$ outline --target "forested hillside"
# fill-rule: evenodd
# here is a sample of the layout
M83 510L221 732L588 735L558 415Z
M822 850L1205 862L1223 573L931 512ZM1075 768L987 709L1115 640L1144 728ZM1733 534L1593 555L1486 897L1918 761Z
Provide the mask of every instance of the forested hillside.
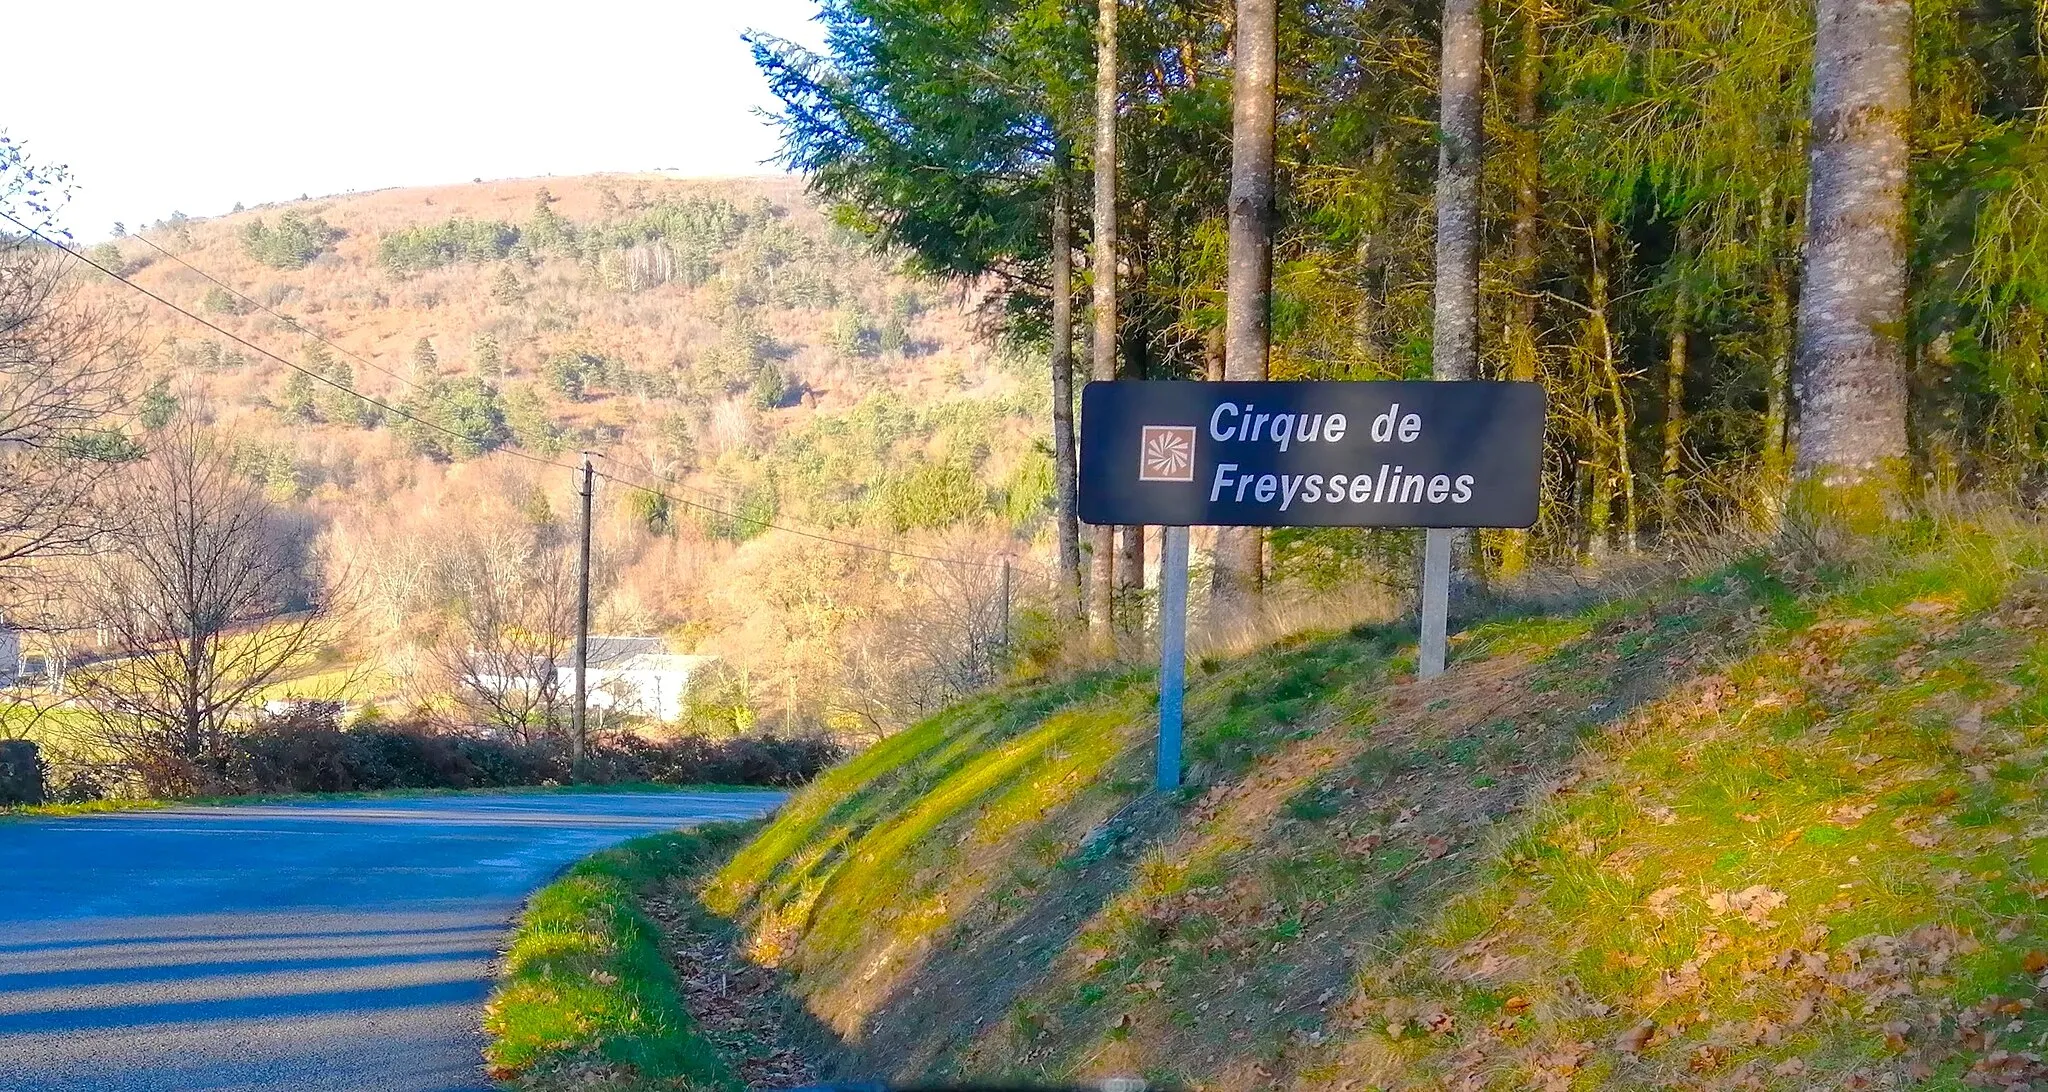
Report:
M329 597L350 611L309 693L336 686L397 711L439 708L477 688L473 649L565 663L574 607L572 542L578 451L594 451L599 473L596 632L665 634L673 650L724 656L731 669L700 693L700 720L739 729L765 718L872 733L990 679L1002 555L1025 552L1045 523L1051 463L1031 441L1046 406L1039 380L980 336L970 295L907 275L819 213L790 179L689 182L653 175L509 181L306 200L205 221L174 218L90 249L93 259L225 330L211 331L88 271L88 298L136 324L139 440L196 419L232 446L234 466L300 519ZM524 731L537 711L476 707L471 717ZM883 541L960 565L850 548ZM840 542L769 530L772 522Z
M1871 463L1908 459L1916 476L2039 493L2048 422L2043 411L2048 222L2041 109L2048 100L2048 12L2035 2L1805 3L1747 0L1277 4L1266 1L827 0L823 49L756 36L756 57L780 97L786 159L870 233L944 274L998 278L1020 331L1051 339L1056 374L1071 343L1081 377L1535 379L1550 398L1543 517L1532 532L1486 532L1477 565L1510 576L1536 560L1577 564L1732 525L1771 525L1798 474L1860 477ZM1370 549L1365 535L1338 531L1257 537L1226 532L1218 590ZM1072 265L1074 314L1053 290Z
M2041 579L2048 301L2048 10L2037 3L1704 0L1287 4L1264 0L825 0L822 48L756 36L756 58L779 96L786 157L850 222L938 275L999 286L1014 337L1045 343L1055 392L1088 378L1525 380L1549 398L1537 525L1436 538L1469 605L1480 588L1651 557L1694 573L1589 606L1500 612L1469 627L1447 674L1417 680L1405 626L1295 632L1240 656L1191 655L1185 779L1149 789L1167 684L1117 666L1025 684L947 709L824 774L714 876L669 884L736 926L737 948L803 1004L792 1036L848 1075L1069 1080L1128 1075L1204 1089L2034 1088L2043 1086ZM1220 529L1210 552L1209 620L1249 615L1275 583L1405 584L1407 533ZM1058 528L1063 612L1104 649L1149 621L1115 596L1146 581L1145 529L1078 528L1068 507ZM1056 393L1054 454L1064 483L1074 458Z

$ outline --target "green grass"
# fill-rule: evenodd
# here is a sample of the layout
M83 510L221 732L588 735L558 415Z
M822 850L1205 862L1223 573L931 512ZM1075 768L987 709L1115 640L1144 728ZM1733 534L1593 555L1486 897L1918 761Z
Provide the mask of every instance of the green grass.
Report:
M42 817L62 817L157 809L176 806L182 802L151 799L103 799L83 802L36 805L11 805L0 808L0 821Z
M657 1088L709 1092L737 1092L742 1086L689 1016L673 972L662 954L660 930L640 911L635 897L657 883L688 876L716 864L755 829L754 824L710 824L692 830L638 838L588 858L533 896L521 917L507 953L503 977L486 1010L484 1026L490 1038L484 1054L492 1076L528 1088Z
M1917 1074L1926 1087L1954 1088L1995 1049L2029 1050L2048 1037L2027 964L2048 944L2048 872L2030 849L2048 810L2039 788L2048 727L2039 716L2043 678L2028 667L2048 656L2038 536L1964 532L1907 555L1821 580L1795 599L1769 587L1751 565L1729 573L1759 590L1764 629L1754 650L1616 727L1581 763L1586 782L1540 808L1469 888L1395 944L1402 954L1362 978L1366 1004L1405 1012L1457 1006L1475 988L1522 998L1523 1014L1503 1026L1461 1023L1446 1035L1357 1043L1340 1056L1351 1066L1452 1083L1465 1079L1474 1052L1489 1054L1499 1086L1572 1076L1543 1066L1592 1043L1580 1084L1666 1087L1710 1076L1799 1073L1801 1083L1856 1087ZM1630 1027L1657 1028L1638 1051L1610 1047ZM1475 949L1500 970L1474 974ZM1996 1024L1976 1039L1953 1029ZM1748 892L1765 902L1745 913Z
M294 677L269 684L258 692L255 701L290 700L345 701L379 697L393 693L398 688L396 677L385 671L367 668L363 665L345 663L323 668L314 668Z
M1153 711L1149 671L1015 689L945 711L821 777L711 880L705 903L737 921L753 957L783 968L804 1005L880 1073L1050 1079L1144 1073L1203 1088L1411 1087L1963 1087L1969 1069L2048 1044L2048 998L2032 982L2048 962L2048 637L2048 539L2038 527L1995 522L1896 532L1854 561L1817 566L1758 558L1566 615L1497 618L1466 633L1446 678L1422 687L1405 678L1413 646L1394 630L1307 634L1237 660L1205 660L1188 696L1191 789L1147 802ZM1631 1049L1617 1045L1646 1022L1657 1030Z

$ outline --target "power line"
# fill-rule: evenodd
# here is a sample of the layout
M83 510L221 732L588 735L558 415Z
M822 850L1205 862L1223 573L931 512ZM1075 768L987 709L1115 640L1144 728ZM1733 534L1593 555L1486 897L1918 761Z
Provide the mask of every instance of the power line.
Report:
M597 471L597 476L620 486L656 496L677 504L729 519L826 543L919 560L994 570L1001 568L1001 564L958 558L949 558L872 545L813 532L733 512L728 512L670 494L662 490L635 482L605 471ZM1026 564L1021 559L1011 559Z
M817 540L871 551L946 563L978 565L989 568L999 567L961 559L944 559L891 548L852 542L812 530L764 521L685 500L611 474L599 474L609 481L728 518ZM136 235L144 244L215 285L265 312L295 330L377 372L417 390L416 384L342 347L303 325L295 318L283 314L201 269L142 235ZM734 500L709 491L679 483L672 483L675 488L684 489L703 497L710 497L732 508L740 507ZM575 469L551 462L552 466Z
M342 347L303 325L295 318L283 314L162 247L140 234L133 236L163 255L215 285L265 312L295 330L377 372L417 390L416 384ZM599 474L614 483L663 497L668 500L734 519L818 540L872 551L957 564L975 564L990 568L998 567L957 559L939 559L912 552L851 542L815 531L784 524L776 524L690 502L609 474ZM710 491L680 483L672 483L674 487L692 492L701 497L708 497L737 509L740 505L733 500ZM598 458L608 458L599 452Z
M693 508L764 528L778 530L819 541L924 560L994 569L1001 565L958 558L940 558L905 550L871 545L838 537L812 525L773 522L697 503L613 473L599 471L598 476L617 484ZM733 509L743 507L736 500L711 491L677 482L669 482L669 487L713 499ZM1000 556L1019 564L1044 571L1044 566L1013 555L1005 554ZM603 453L594 453L600 458L615 462Z
M329 340L316 331L304 326L297 318L280 313L267 305L195 266L141 234L131 235L161 254L208 281L279 320L292 329L378 373L417 390L419 386L411 380L388 370L361 356Z
M0 208L0 217L47 245L100 272L170 310L254 352L384 412L462 442L472 442L470 437L371 397L325 375L292 362L180 306L29 225ZM696 502L608 473L598 473L599 478L713 515L853 549L938 563L990 569L1000 568L1000 564L957 558L947 558L842 539L739 514ZM503 452L525 461L554 469L580 472L580 468L528 453L516 447L500 447ZM214 283L218 281L172 255L174 259ZM317 335L311 335L322 342L346 353ZM295 328L304 330L286 318Z
M412 414L367 395L328 376L286 359L182 307L83 254L53 239L1 209L0 216L44 243L97 270L174 312L213 331L246 348L329 387L351 396L388 414L420 425L462 442L470 442L470 438L437 423ZM525 460L558 469L574 469L516 449L506 449L508 453Z

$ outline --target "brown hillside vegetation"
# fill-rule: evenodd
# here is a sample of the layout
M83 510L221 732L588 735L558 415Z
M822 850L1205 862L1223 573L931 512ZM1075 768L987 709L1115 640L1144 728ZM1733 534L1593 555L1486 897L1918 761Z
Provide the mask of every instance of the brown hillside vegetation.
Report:
M815 209L792 178L689 181L658 175L605 175L380 191L263 207L208 221L177 219L93 249L96 260L325 381L298 373L93 274L90 288L140 323L149 353L137 386L146 427L184 413L233 438L238 463L326 543L333 593L360 602L365 627L346 657L369 662L358 696L435 709L451 689L450 648L479 632L560 632L566 527L576 511L572 470L579 448L598 452L600 472L668 492L672 499L600 482L597 630L668 635L671 650L724 656L724 690L705 694L701 717L734 728L781 716L867 733L923 713L986 681L996 569L896 557L764 528L764 520L844 540L982 562L1029 551L1047 524L1051 460L1030 443L1046 411L1042 376L986 339L962 293L905 275ZM480 580L512 588L479 620ZM364 404L335 387L351 387L395 412Z
M473 337L482 332L499 336L509 376L534 375L555 345L592 346L650 366L687 367L714 347L735 313L753 313L799 374L829 409L850 407L877 380L911 391L944 375L944 367L855 369L826 346L831 321L844 309L884 317L897 293L918 294L935 308L918 313L912 335L957 369L979 372L988 351L976 343L965 315L938 289L901 276L832 228L795 179L682 180L660 174L513 180L379 191L262 207L214 219L166 223L139 233L206 273L300 321L307 328L397 374L358 376L357 388L377 398L401 398L418 338L431 338L448 373L474 371ZM435 268L397 272L379 262L379 245L394 233L456 219L526 226L543 191L554 214L573 225L601 224L667 201L723 202L781 230L735 262L722 262L695 283L686 275L645 287L606 282L619 262L554 260L570 255L516 246L501 262L456 260ZM241 244L241 235L255 222L273 228L286 213L320 220L341 233L300 269L268 266ZM210 283L199 273L158 257L145 245L115 240L134 280L193 310L205 312ZM214 321L290 359L300 340L268 314L214 313ZM267 391L233 374L192 382L227 405L260 405ZM145 312L171 354L214 335L159 312ZM603 399L578 414L592 423L631 424L621 407ZM490 288L502 269L520 281L517 300L495 300ZM816 281L799 297L760 290L792 281ZM258 378L276 377L278 365L252 361Z
M1925 520L1852 566L1752 561L1581 613L1491 622L1469 633L1441 681L1410 682L1412 647L1376 628L1288 640L1240 660L1202 662L1189 700L1192 788L1164 801L1146 794L1152 689L1145 675L1102 675L975 700L899 734L820 778L700 892L706 906L739 922L750 957L780 969L819 1026L814 1045L849 1075L1145 1076L1210 1089L2039 1087L2048 932L2040 766L2048 728L2042 532L1998 517L1944 526Z

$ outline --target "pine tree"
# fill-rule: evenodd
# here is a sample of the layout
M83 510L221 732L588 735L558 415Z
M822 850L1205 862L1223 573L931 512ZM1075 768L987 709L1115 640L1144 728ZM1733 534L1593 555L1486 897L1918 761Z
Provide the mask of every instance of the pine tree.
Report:
M537 454L551 456L563 450L563 432L549 415L546 400L529 384L514 388L505 401L504 420L513 440L521 447Z
M900 355L906 347L907 333L903 319L893 311L884 318L876 335L879 352L893 356Z
M302 344L300 352L300 363L307 370L319 375L325 375L329 373L335 361L333 355L324 343L314 340L308 340Z
M438 356L430 337L421 336L414 345L410 359L410 378L417 383L431 378L439 374Z
M502 306L511 306L520 302L523 297L523 289L509 265L500 264L493 277L491 289L491 297L494 302Z
M1515 64L1508 169L1512 179L1512 210L1509 315L1504 338L1509 380L1529 382L1538 379L1539 274L1541 255L1542 178L1541 173L1541 96L1543 79L1545 0L1521 0L1516 17L1520 30L1519 52ZM1502 576L1513 577L1526 567L1531 539L1528 530L1510 529L1501 536L1499 569Z
M536 254L567 249L575 243L572 226L551 208L555 198L545 187L536 192L533 211L521 234L523 239Z
M202 300L202 308L211 314L226 315L239 315L245 313L246 307L240 298L217 285L208 289Z
M476 334L472 343L472 354L478 374L494 379L502 375L504 370L500 346L495 336L487 331Z
M175 417L179 408L179 401L170 391L169 377L159 377L145 389L137 407L138 422L146 431L157 432L165 428Z
M859 310L845 310L837 315L829 332L827 343L837 357L844 361L850 361L868 355L871 332L866 318Z
M291 416L308 421L318 420L318 413L314 379L304 372L292 371L285 378L280 399L280 406Z
M352 367L346 361L335 361L324 372L332 382L319 391L321 415L330 422L347 424L366 429L375 427L382 414L374 405L354 395L354 379Z
M584 358L578 353L565 351L552 354L543 366L542 373L549 385L573 402L581 402L587 394L588 375Z

